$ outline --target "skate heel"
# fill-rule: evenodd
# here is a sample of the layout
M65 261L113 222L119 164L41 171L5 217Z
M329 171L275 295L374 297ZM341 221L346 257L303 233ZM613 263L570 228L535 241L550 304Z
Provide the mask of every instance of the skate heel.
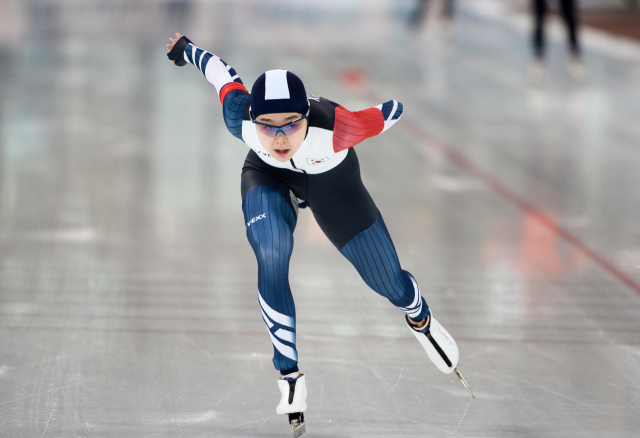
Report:
M304 413L300 412L288 414L290 424L292 428L293 437L298 438L304 434L306 430L304 419Z

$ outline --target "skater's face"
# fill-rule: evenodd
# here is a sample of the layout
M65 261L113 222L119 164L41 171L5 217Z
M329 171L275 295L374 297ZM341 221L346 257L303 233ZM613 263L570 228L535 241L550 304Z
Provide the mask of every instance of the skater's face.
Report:
M278 161L283 162L290 160L300 147L305 139L307 124L307 119L297 120L304 116L299 113L272 113L260 115L255 121L275 127L287 127L278 131L275 137L268 134L273 133L274 129L256 123L256 128L259 139L261 143L268 153ZM288 135L284 134L288 131Z

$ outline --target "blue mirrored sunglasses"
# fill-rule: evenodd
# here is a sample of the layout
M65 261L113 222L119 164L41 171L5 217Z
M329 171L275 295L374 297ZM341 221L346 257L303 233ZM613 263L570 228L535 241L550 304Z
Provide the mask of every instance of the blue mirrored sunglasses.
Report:
M299 130L303 125L302 121L309 116L309 110L307 113L299 118L292 121L284 125L279 126L275 126L260 122L252 118L252 122L257 125L257 129L262 133L270 137L276 137L279 132L283 132L283 135L288 136L293 134Z

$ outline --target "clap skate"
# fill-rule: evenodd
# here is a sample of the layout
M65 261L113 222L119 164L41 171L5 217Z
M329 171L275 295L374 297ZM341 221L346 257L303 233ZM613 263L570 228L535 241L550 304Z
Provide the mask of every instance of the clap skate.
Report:
M409 318L405 316L406 322L414 335L422 345L431 360L443 373L448 374L454 372L470 395L475 398L469 386L457 368L459 357L459 351L456 342L451 336L430 313L427 317L425 325L420 328L416 328L410 323Z
M276 409L277 415L282 415L287 414L291 425L294 438L298 438L306 432L304 418L304 413L307 407L306 400L307 392L304 374L299 374L296 372L278 379L278 384L281 394L281 399Z

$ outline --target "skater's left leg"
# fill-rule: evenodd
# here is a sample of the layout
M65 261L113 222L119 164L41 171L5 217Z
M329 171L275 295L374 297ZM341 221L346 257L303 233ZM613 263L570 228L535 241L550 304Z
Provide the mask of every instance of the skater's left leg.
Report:
M309 203L317 223L328 238L344 256L352 262L364 280L374 291L387 298L396 306L403 310L412 321L419 322L425 319L429 313L429 308L421 295L417 283L411 274L401 269L397 254L383 220L376 205L361 180L359 164L355 150L349 149L348 155L341 164L330 171L316 175L309 175Z
M382 218L373 200L361 181L358 161L354 150L350 149L347 157L340 165L328 172L322 174L309 176L309 203L318 224L328 238L354 266L368 285L375 291L386 298L405 313L407 322L431 359L441 371L448 373L453 371L457 365L458 357L458 350L454 340L432 316L415 279L409 272L402 270L395 248Z
M375 223L369 228L351 239L340 251L354 266L367 285L377 293L387 298L393 304L405 313L414 325L420 325L429 316L429 307L421 295L419 287L414 277L408 272L402 269L394 246L381 214L379 213Z
M386 298L406 314L406 321L434 364L444 373L451 373L456 369L459 357L458 347L453 339L445 329L433 317L430 310L420 292L417 282L411 274L401 269L397 254L381 215L379 215L375 223L369 228L351 239L340 251L355 267L365 282L375 291Z
M379 215L375 223L369 228L356 236L345 245L340 251L355 267L365 282L375 291L386 298L406 314L406 321L434 364L444 373L451 373L456 369L459 357L458 347L453 339L445 329L432 316L430 310L421 294L417 282L411 274L401 269L397 254L381 215Z

